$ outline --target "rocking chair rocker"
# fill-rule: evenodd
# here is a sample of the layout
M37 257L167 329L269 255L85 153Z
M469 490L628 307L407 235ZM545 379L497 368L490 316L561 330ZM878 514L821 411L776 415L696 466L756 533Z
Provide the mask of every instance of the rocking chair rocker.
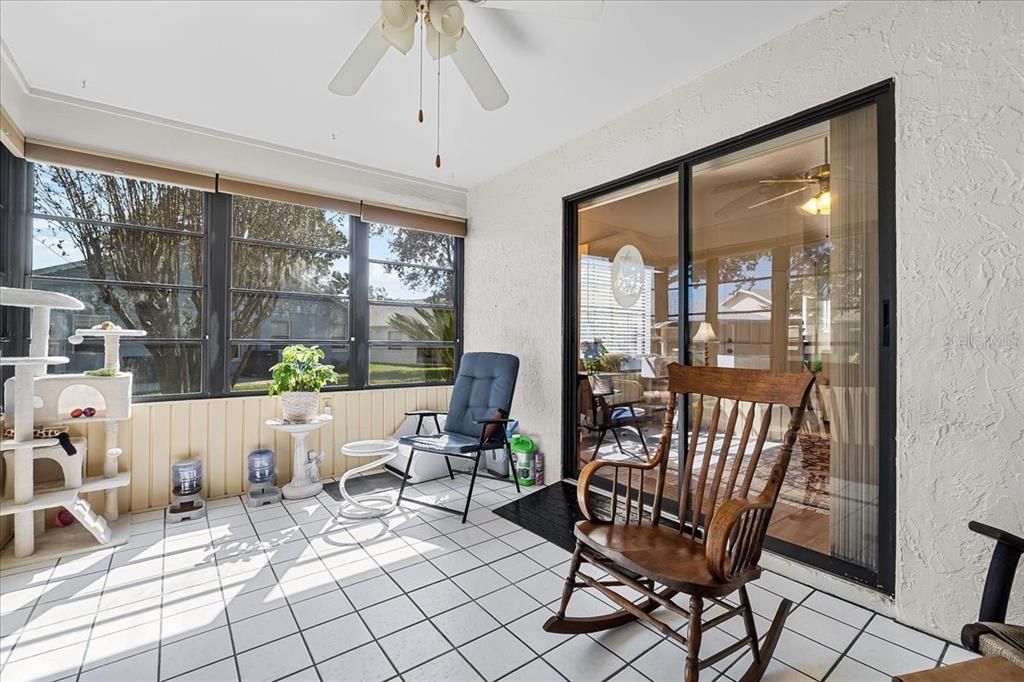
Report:
M754 661L742 678L742 682L760 681L771 658L793 602L784 598L760 647L746 585L761 575L758 559L814 380L812 374L784 374L758 370L694 367L672 364L668 367L670 396L659 446L654 458L646 462L596 460L589 463L579 476L578 501L585 519L575 526L576 545L558 613L544 624L545 631L572 634L602 631L639 619L687 647L684 682L698 682L699 671L749 646ZM679 393L694 395L693 418L679 498L679 531L661 523L661 508L677 398ZM790 422L762 493L748 497L774 412L790 408ZM622 608L605 616L571 617L565 613L575 588L593 587ZM702 633L737 616L742 618L747 636L705 658L700 658ZM594 475L606 467L614 469L610 519L599 519L589 496ZM685 637L651 614L658 606L684 617L690 623ZM655 490L649 511L644 508L645 473L656 472ZM714 402L706 434L701 433L705 398ZM725 611L703 621L705 598ZM607 575L599 580L579 570L584 560ZM679 593L690 595L688 610L671 601ZM617 589L625 587L640 593L641 598L634 601ZM738 591L739 606L723 601L723 597ZM738 420L742 424L737 446L734 438ZM759 416L753 447L747 452ZM728 424L719 435L721 419ZM698 454L700 438L707 439Z

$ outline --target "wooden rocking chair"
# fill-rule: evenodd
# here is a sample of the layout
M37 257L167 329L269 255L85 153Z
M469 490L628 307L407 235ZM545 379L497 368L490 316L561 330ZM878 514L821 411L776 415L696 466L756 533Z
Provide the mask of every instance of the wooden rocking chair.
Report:
M578 501L585 519L575 526L576 544L558 613L543 625L546 631L573 634L606 630L639 619L686 646L685 682L698 682L699 671L749 646L754 661L742 678L743 682L760 680L773 653L793 602L783 599L761 646L745 585L761 575L758 559L814 380L811 374L786 374L755 370L681 366L674 363L668 367L670 396L658 451L648 463L594 460L583 469L578 483ZM680 393L696 396L679 500L679 530L659 523L677 398ZM755 497L747 497L765 444L774 405L791 408L790 423L763 491ZM566 609L575 588L593 587L622 608L603 616L566 617ZM702 633L737 616L742 616L747 636L705 658L699 658ZM591 502L590 487L596 474L607 467L615 471L609 519L600 519ZM659 606L684 617L690 622L685 637L651 614ZM651 469L657 471L651 511L644 510L644 478ZM705 398L715 400L704 445L698 459ZM598 580L579 570L584 560L607 575ZM704 622L704 599L725 610ZM679 593L690 595L688 610L671 601ZM642 597L633 601L615 587L636 590ZM738 590L739 606L725 602L722 598Z

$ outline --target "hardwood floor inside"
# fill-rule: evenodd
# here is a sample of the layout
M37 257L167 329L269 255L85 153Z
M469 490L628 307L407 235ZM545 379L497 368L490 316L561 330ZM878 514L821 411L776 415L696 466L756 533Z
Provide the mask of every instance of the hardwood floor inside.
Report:
M827 510L817 510L789 503L779 498L769 528L769 536L827 555L830 553L829 525L829 514ZM621 428L619 434L623 447L620 451L611 435L607 436L601 446L601 457L642 461L646 456L635 433ZM677 476L670 473L679 471L677 457L673 454L669 461L668 467L670 474L665 485L665 499L678 500L679 493ZM588 437L583 438L581 450L584 464L592 459L595 439ZM649 451L652 456L657 446L659 432L645 427L644 434ZM655 472L648 472L645 476L645 489L654 490L656 479Z

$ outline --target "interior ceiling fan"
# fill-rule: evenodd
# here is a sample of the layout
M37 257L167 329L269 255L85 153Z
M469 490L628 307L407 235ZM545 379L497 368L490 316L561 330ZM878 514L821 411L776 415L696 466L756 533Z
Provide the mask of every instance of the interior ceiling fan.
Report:
M824 138L824 163L812 167L796 177L770 178L759 178L757 187L728 203L716 212L716 215L728 214L739 207L754 209L811 190L815 193L799 207L802 212L812 215L830 215L831 202L830 181L831 171L828 152L828 138ZM750 181L746 180L721 186L714 192L728 191L739 186L748 186Z
M465 15L459 0L380 0L381 13L327 87L331 93L347 96L355 95L391 47L406 55L415 46L418 26L420 62L420 108L417 119L423 124L422 88L423 49L437 62L438 115L440 111L440 59L450 57L484 110L496 110L508 102L509 96L465 24ZM467 0L480 7L525 11L580 19L595 18L602 12L603 0ZM434 163L439 169L441 165L439 149Z

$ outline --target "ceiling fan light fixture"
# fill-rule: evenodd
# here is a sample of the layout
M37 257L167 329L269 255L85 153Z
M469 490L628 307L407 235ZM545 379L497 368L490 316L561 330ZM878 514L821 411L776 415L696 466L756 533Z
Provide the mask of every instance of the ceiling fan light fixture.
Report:
M800 210L810 215L830 215L831 203L831 194L829 190L825 190L812 197L806 202L800 206Z

